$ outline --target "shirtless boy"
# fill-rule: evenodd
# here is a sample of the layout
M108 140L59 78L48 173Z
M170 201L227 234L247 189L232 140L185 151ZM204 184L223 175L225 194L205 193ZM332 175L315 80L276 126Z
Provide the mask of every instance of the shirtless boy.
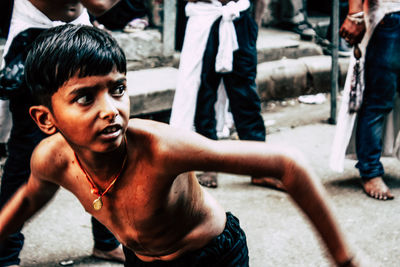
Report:
M298 152L254 141L213 141L190 131L177 130L168 125L147 120L129 119L129 97L126 92L126 64L124 54L115 41L106 33L93 27L65 25L49 30L38 38L26 61L26 79L38 104L30 108L30 114L42 131L51 136L42 141L35 149L31 162L32 171L28 183L22 187L0 213L0 240L33 215L52 198L60 186L70 191L79 199L85 210L110 229L123 245L126 258L126 266L148 266L153 260L165 266L225 266L248 266L248 256L245 236L234 216L223 209L197 182L192 170L215 171L258 176L271 176L281 179L288 193L307 215L323 239L335 263L339 266L361 266L355 262L351 251L331 211L323 188Z

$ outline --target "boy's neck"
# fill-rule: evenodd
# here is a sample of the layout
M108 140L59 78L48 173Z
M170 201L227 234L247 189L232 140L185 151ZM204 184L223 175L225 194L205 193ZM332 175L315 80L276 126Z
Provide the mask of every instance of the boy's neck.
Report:
M95 182L97 181L101 183L109 181L115 174L119 172L123 163L128 156L127 145L126 137L122 140L124 140L118 148L113 151L104 153L92 152L94 151L81 152L78 150L74 150L74 154L75 154L81 166L93 180Z

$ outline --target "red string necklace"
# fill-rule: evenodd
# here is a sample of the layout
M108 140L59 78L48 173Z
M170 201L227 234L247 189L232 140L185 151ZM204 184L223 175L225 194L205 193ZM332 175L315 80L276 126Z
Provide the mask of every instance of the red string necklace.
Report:
M122 173L125 167L125 165L127 158L127 145L126 138L124 138L125 144L125 155L124 160L121 167L116 175L114 175L112 181L105 190L101 193L100 192L100 191L96 186L93 180L89 174L82 165L76 153L74 152L75 157L79 167L85 175L88 182L89 182L91 189L91 194L95 194L99 197L98 198L94 200L92 204L94 209L96 210L100 210L103 206L102 197L110 190Z

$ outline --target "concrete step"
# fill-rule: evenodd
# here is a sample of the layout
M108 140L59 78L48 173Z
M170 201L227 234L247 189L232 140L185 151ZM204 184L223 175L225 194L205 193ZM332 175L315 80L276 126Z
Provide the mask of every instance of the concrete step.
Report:
M113 32L113 35L121 46L126 54L128 65L128 70L135 70L158 67L168 66L179 67L180 52L176 52L172 57L166 57L163 55L162 42L162 36L158 30L146 30L133 33ZM272 28L261 28L259 34L257 42L258 58L259 63L276 60L283 58L298 58L308 56L322 55L323 52L320 46L313 42L308 42L300 40L299 35L292 32L280 30Z
M258 62L261 63L269 61L273 61L278 60L284 58L294 59L311 56L323 55L322 49L319 45L314 42L301 40L299 35L295 33L287 31L280 30L275 28L261 28L259 32L257 43L258 57Z
M285 58L274 61L260 63L258 66L257 84L258 88L258 92L263 102L295 97L308 94L315 94L321 92L330 92L330 86L331 56L320 55L318 56L311 56L294 59L289 59ZM171 108L176 86L177 69L173 67L163 67L134 71L129 71L127 76L128 82L128 92L130 96L131 104L131 116L138 116L167 111ZM347 58L339 59L340 73L340 86L343 86L349 61Z
M267 28L263 27L259 31L257 42L257 51L258 63L278 60L284 58L296 59L302 57L323 55L322 47L314 42L301 40L299 34L270 27ZM176 52L170 65L177 68L179 65L180 52Z

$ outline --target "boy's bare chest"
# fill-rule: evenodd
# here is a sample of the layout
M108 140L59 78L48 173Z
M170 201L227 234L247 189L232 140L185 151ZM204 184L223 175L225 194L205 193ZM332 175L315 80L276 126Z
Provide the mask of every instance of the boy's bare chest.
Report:
M87 212L91 214L113 232L121 242L135 251L146 253L157 252L168 253L167 248L171 249L173 243L177 243L188 233L192 231L201 220L201 196L201 192L195 189L192 181L186 177L181 177L170 186L166 186L159 182L154 182L164 178L153 174L149 171L146 175L133 172L123 175L101 199L102 205L101 209L95 210L94 203L99 196L92 193L90 185L85 176L78 172L71 179L75 180L71 188L66 187L75 194ZM199 216L191 216L196 213Z
M121 210L130 211L141 211L143 214L143 206L149 211L156 206L153 198L150 192L154 192L154 188L151 188L151 184L147 181L149 177L145 177L132 172L125 172L121 175L117 177L111 177L107 180L99 182L94 178L79 169L74 168L73 174L65 180L65 184L62 186L74 193L81 203L87 212L91 214L105 217L110 215L110 213L115 213ZM157 194L160 199L168 197L166 194Z

